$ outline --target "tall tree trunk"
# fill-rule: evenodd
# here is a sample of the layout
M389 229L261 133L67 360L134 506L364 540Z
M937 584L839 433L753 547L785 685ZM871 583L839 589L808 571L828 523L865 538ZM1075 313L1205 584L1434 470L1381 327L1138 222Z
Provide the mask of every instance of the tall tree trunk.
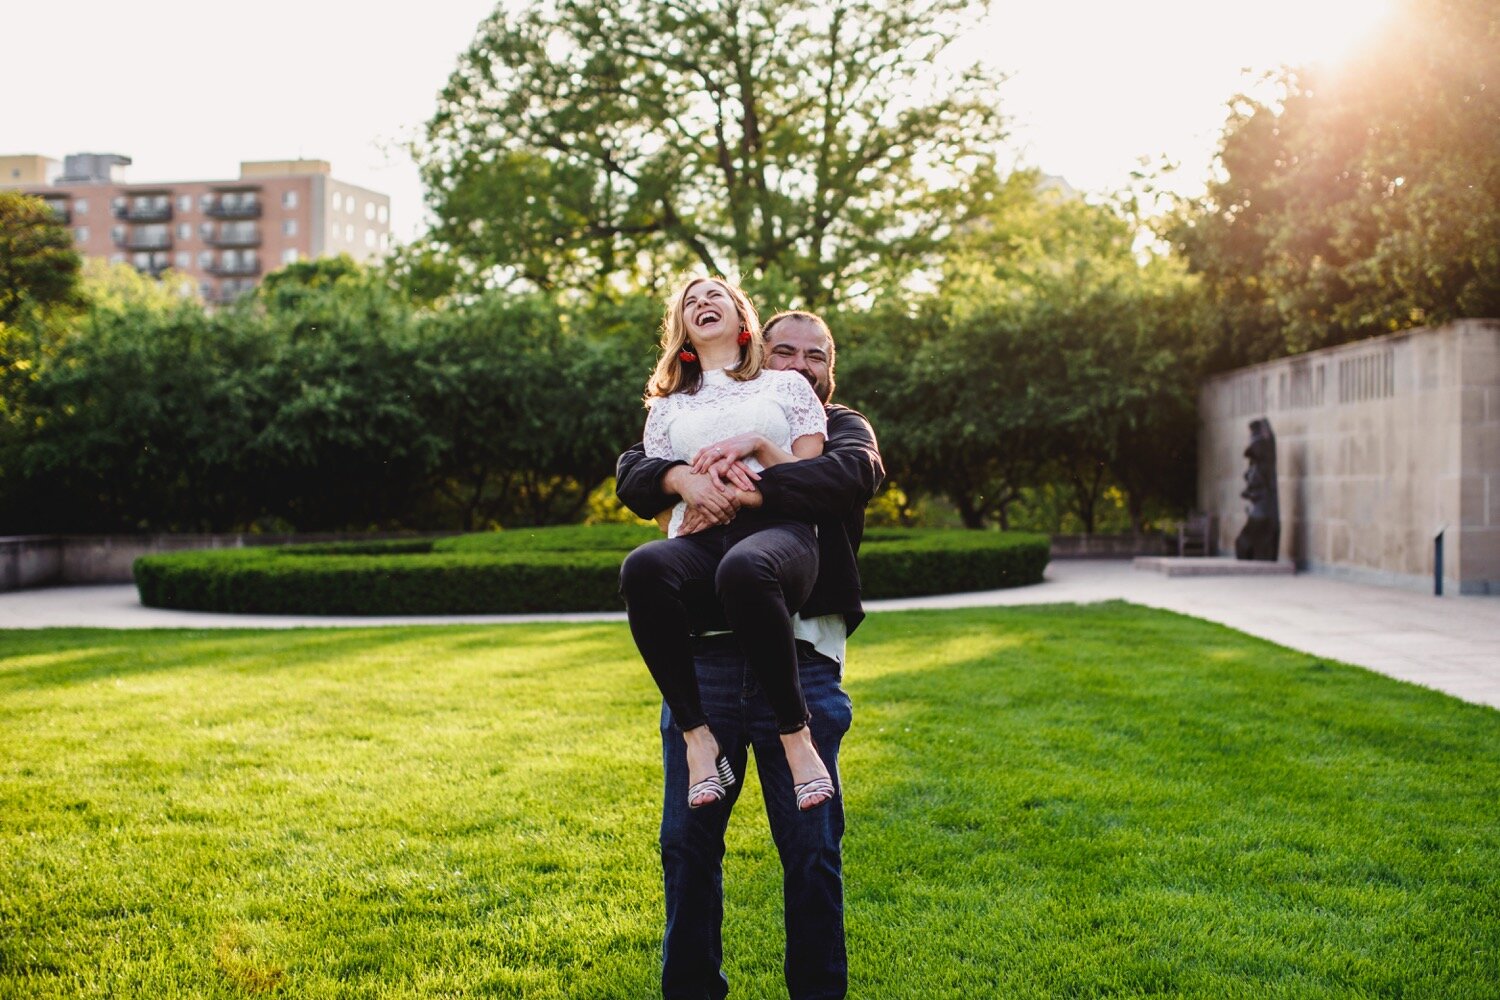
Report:
M966 529L978 530L984 528L984 514L982 505L977 504L967 495L953 497L954 504Z

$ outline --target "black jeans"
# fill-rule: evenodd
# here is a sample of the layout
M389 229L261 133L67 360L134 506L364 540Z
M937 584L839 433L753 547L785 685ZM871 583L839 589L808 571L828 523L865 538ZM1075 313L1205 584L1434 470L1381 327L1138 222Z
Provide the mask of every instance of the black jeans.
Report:
M781 733L796 732L808 722L808 711L798 679L797 654L791 619L812 590L818 571L818 548L813 526L799 521L758 524L750 534L735 526L718 526L695 534L650 542L629 553L621 568L621 587L632 635L668 706L681 727L689 730L707 723L693 666L691 595L711 587L775 714Z
M841 1000L847 991L841 851L844 822L842 795L807 813L798 811L774 713L732 636L696 640L696 670L709 722L737 774L746 774L748 748L753 747L771 832L782 863L785 940L784 972L791 1000ZM727 799L693 810L687 803L688 773L684 740L669 710L664 707L661 722L665 783L660 845L665 886L666 926L663 947L662 993L666 1000L723 1000L730 988L722 969L724 831L744 781L727 788ZM810 728L820 755L839 788L838 753L852 716L850 700L839 684L839 663L800 643L800 680L812 713Z

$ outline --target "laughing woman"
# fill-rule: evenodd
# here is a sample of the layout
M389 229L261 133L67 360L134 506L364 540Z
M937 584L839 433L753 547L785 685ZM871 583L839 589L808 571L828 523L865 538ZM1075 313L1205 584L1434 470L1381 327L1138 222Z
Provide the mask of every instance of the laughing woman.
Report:
M737 778L708 725L699 696L684 589L712 587L760 685L774 709L800 809L816 808L837 793L807 730L809 715L800 686L792 617L810 593L817 574L818 552L813 525L742 510L730 523L682 534L685 504L677 504L667 525L668 538L645 544L628 555L620 574L632 635L685 741L690 775L689 806L696 808L722 800ZM795 372L767 370L758 316L742 290L716 278L697 278L686 283L670 298L663 323L662 354L648 384L644 447L648 456L690 462L694 469L746 485L765 467L820 456L826 434L826 412L805 379Z

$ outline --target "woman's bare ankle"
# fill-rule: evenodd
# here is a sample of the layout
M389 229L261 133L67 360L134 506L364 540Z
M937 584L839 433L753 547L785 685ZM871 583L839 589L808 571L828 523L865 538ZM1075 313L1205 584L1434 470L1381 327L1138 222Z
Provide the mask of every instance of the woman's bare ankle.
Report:
M706 723L683 732L684 741L689 751L700 751L704 752L713 751L716 756L718 749L718 744L710 728Z
M781 734L781 740L794 781L799 784L817 777L828 777L828 771L811 737L810 730L805 727L793 733Z

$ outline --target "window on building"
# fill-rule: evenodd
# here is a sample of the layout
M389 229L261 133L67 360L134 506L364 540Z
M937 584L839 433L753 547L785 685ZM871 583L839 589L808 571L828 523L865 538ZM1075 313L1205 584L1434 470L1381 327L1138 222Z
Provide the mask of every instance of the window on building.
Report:
M214 224L209 222L204 222L199 224L199 230L200 238L207 240L213 236L214 230Z
M289 190L284 193L282 199L283 208L293 209L298 206L298 192Z
M332 202L334 212L335 211L341 211L343 203L342 194L339 192L334 192Z
M377 211L377 218L380 223L384 224L388 222L388 208L384 205L379 205Z
M192 263L192 256L190 252L184 251L178 251L175 255L175 266L179 269L187 269L191 267Z
M177 238L185 240L191 238L192 229L191 225L186 223L179 223L176 228L177 230Z
M117 225L112 227L111 232L111 237L114 242L119 243L125 239L126 231L126 227Z
M347 242L354 242L354 226L351 224L345 224L345 230L344 237Z
M376 235L374 231L368 229L364 231L364 243L367 248L372 249L375 247L376 239L375 240Z
M75 242L82 244L88 241L90 233L87 226L76 227L74 231Z
M367 221L373 221L375 217L375 204L367 202L365 206L365 216Z
M192 210L193 202L191 195L184 194L178 197L178 210L184 212L188 212Z
M284 266L295 263L299 260L300 255L298 250L294 248L289 248L282 251L281 262Z
M293 219L283 220L282 229L284 235L291 236L297 235L297 220Z
M330 240L337 241L340 236L339 226L335 223L330 226Z
M382 252L388 251L389 247L389 235L383 232L379 237L379 247Z
M111 263L123 263L126 259L126 254L119 252L111 254L110 259Z
M205 269L211 267L214 261L214 255L212 251L205 250L198 253L198 268Z
M205 211L211 207L213 203L213 195L205 192L206 193L201 194L199 200L200 208Z
M88 200L83 198L77 198L73 204L73 212L78 215L83 215L88 213Z

